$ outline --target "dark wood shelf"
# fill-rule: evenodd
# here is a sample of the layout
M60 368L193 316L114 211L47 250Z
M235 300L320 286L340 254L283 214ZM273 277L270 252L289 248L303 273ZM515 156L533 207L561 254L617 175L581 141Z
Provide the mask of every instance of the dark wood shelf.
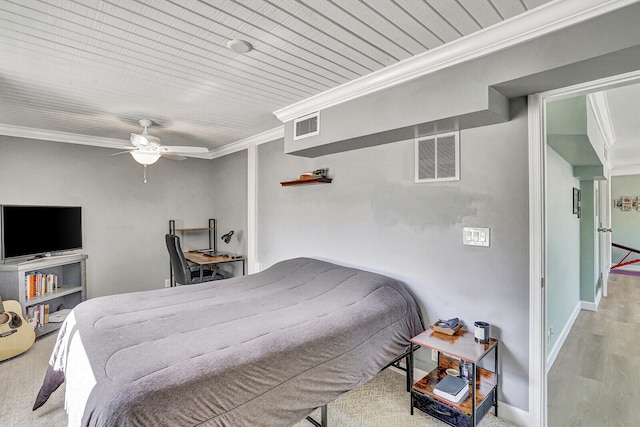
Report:
M303 185L316 184L325 183L327 184L332 182L332 178L327 178L319 177L321 178L317 178L305 180L297 180L280 182L282 186L294 186Z
M213 230L216 228L208 227L203 227L201 228L185 228L177 229L173 230L176 232L180 232L199 231L204 231Z

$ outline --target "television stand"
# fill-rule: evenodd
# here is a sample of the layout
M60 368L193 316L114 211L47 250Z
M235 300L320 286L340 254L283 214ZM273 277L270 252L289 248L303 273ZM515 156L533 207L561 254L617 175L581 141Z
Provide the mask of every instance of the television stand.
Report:
M47 306L51 313L62 308L71 309L86 299L86 263L87 255L76 254L64 256L45 256L34 260L10 261L0 265L0 295L3 300L17 300L20 304L24 315L29 311L39 310ZM52 289L48 292L41 292L28 298L27 286L36 281L42 284L42 277L37 275L53 275L57 277L57 288ZM54 331L60 328L61 323L47 323L35 329L37 337Z

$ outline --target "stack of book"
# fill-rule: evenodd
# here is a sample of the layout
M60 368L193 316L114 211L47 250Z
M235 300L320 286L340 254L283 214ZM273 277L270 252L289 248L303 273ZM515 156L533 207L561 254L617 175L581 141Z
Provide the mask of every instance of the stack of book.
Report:
M465 379L447 374L433 389L433 393L440 397L441 397L454 403L458 403L468 396L469 384Z

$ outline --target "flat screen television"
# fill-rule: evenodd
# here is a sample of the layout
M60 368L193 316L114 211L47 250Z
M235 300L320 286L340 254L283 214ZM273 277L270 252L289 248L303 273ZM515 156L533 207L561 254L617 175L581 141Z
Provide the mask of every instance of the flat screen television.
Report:
M42 256L55 252L60 252L82 248L82 216L81 207L75 206L38 206L16 205L2 205L2 259L32 256Z

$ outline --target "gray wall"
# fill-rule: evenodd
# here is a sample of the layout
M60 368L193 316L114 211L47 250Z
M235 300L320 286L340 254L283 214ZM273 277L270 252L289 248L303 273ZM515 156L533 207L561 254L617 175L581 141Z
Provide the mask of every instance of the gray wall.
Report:
M572 194L573 188L580 188L580 182L573 175L573 167L551 148L547 146L547 157L546 161L547 175L547 197L546 201L547 215L547 229L546 252L547 265L546 280L547 285L546 294L546 322L547 332L552 327L554 332L547 340L547 358L557 343L562 331L569 320L580 298L580 221L577 216L572 213L573 198Z
M582 198L581 205L580 234L580 256L581 260L580 279L580 299L586 302L595 303L598 289L600 276L599 253L598 219L596 215L595 202L595 188L598 181L581 181Z
M29 140L0 136L0 204L80 205L83 209L84 253L89 255L87 263L87 293L90 298L105 295L164 287L164 279L169 277L169 260L163 236L168 232L168 219L177 219L187 227L205 227L208 219L226 208L218 199L212 190L215 186L210 161L195 159L180 161L161 159L147 169L148 183L143 185L143 168L127 154L111 157L115 150L69 144ZM201 244L194 235L190 241L195 245Z
M525 410L528 406L528 203L527 118L524 98L513 101L511 122L461 132L461 180L457 182L414 184L414 144L412 140L309 159L283 155L283 140L258 146L258 260L264 268L288 257L311 256L386 274L404 281L421 305L428 323L443 318L459 317L468 326L476 320L485 320L493 325L492 334L501 340L502 400ZM327 166L334 181L330 184L282 188L278 182L295 179L301 172ZM462 246L462 226L482 226L491 228L491 248ZM430 353L424 350L417 353L421 369L429 369Z
M214 204L216 208L216 216L218 228L218 237L217 248L221 251L237 252L246 255L247 239L247 151L244 150L210 161L210 167L212 171L213 179L212 185L209 191L214 192ZM236 274L242 274L242 264L238 262L223 266ZM231 241L228 245L221 240L221 236L229 232L231 230L235 231Z

